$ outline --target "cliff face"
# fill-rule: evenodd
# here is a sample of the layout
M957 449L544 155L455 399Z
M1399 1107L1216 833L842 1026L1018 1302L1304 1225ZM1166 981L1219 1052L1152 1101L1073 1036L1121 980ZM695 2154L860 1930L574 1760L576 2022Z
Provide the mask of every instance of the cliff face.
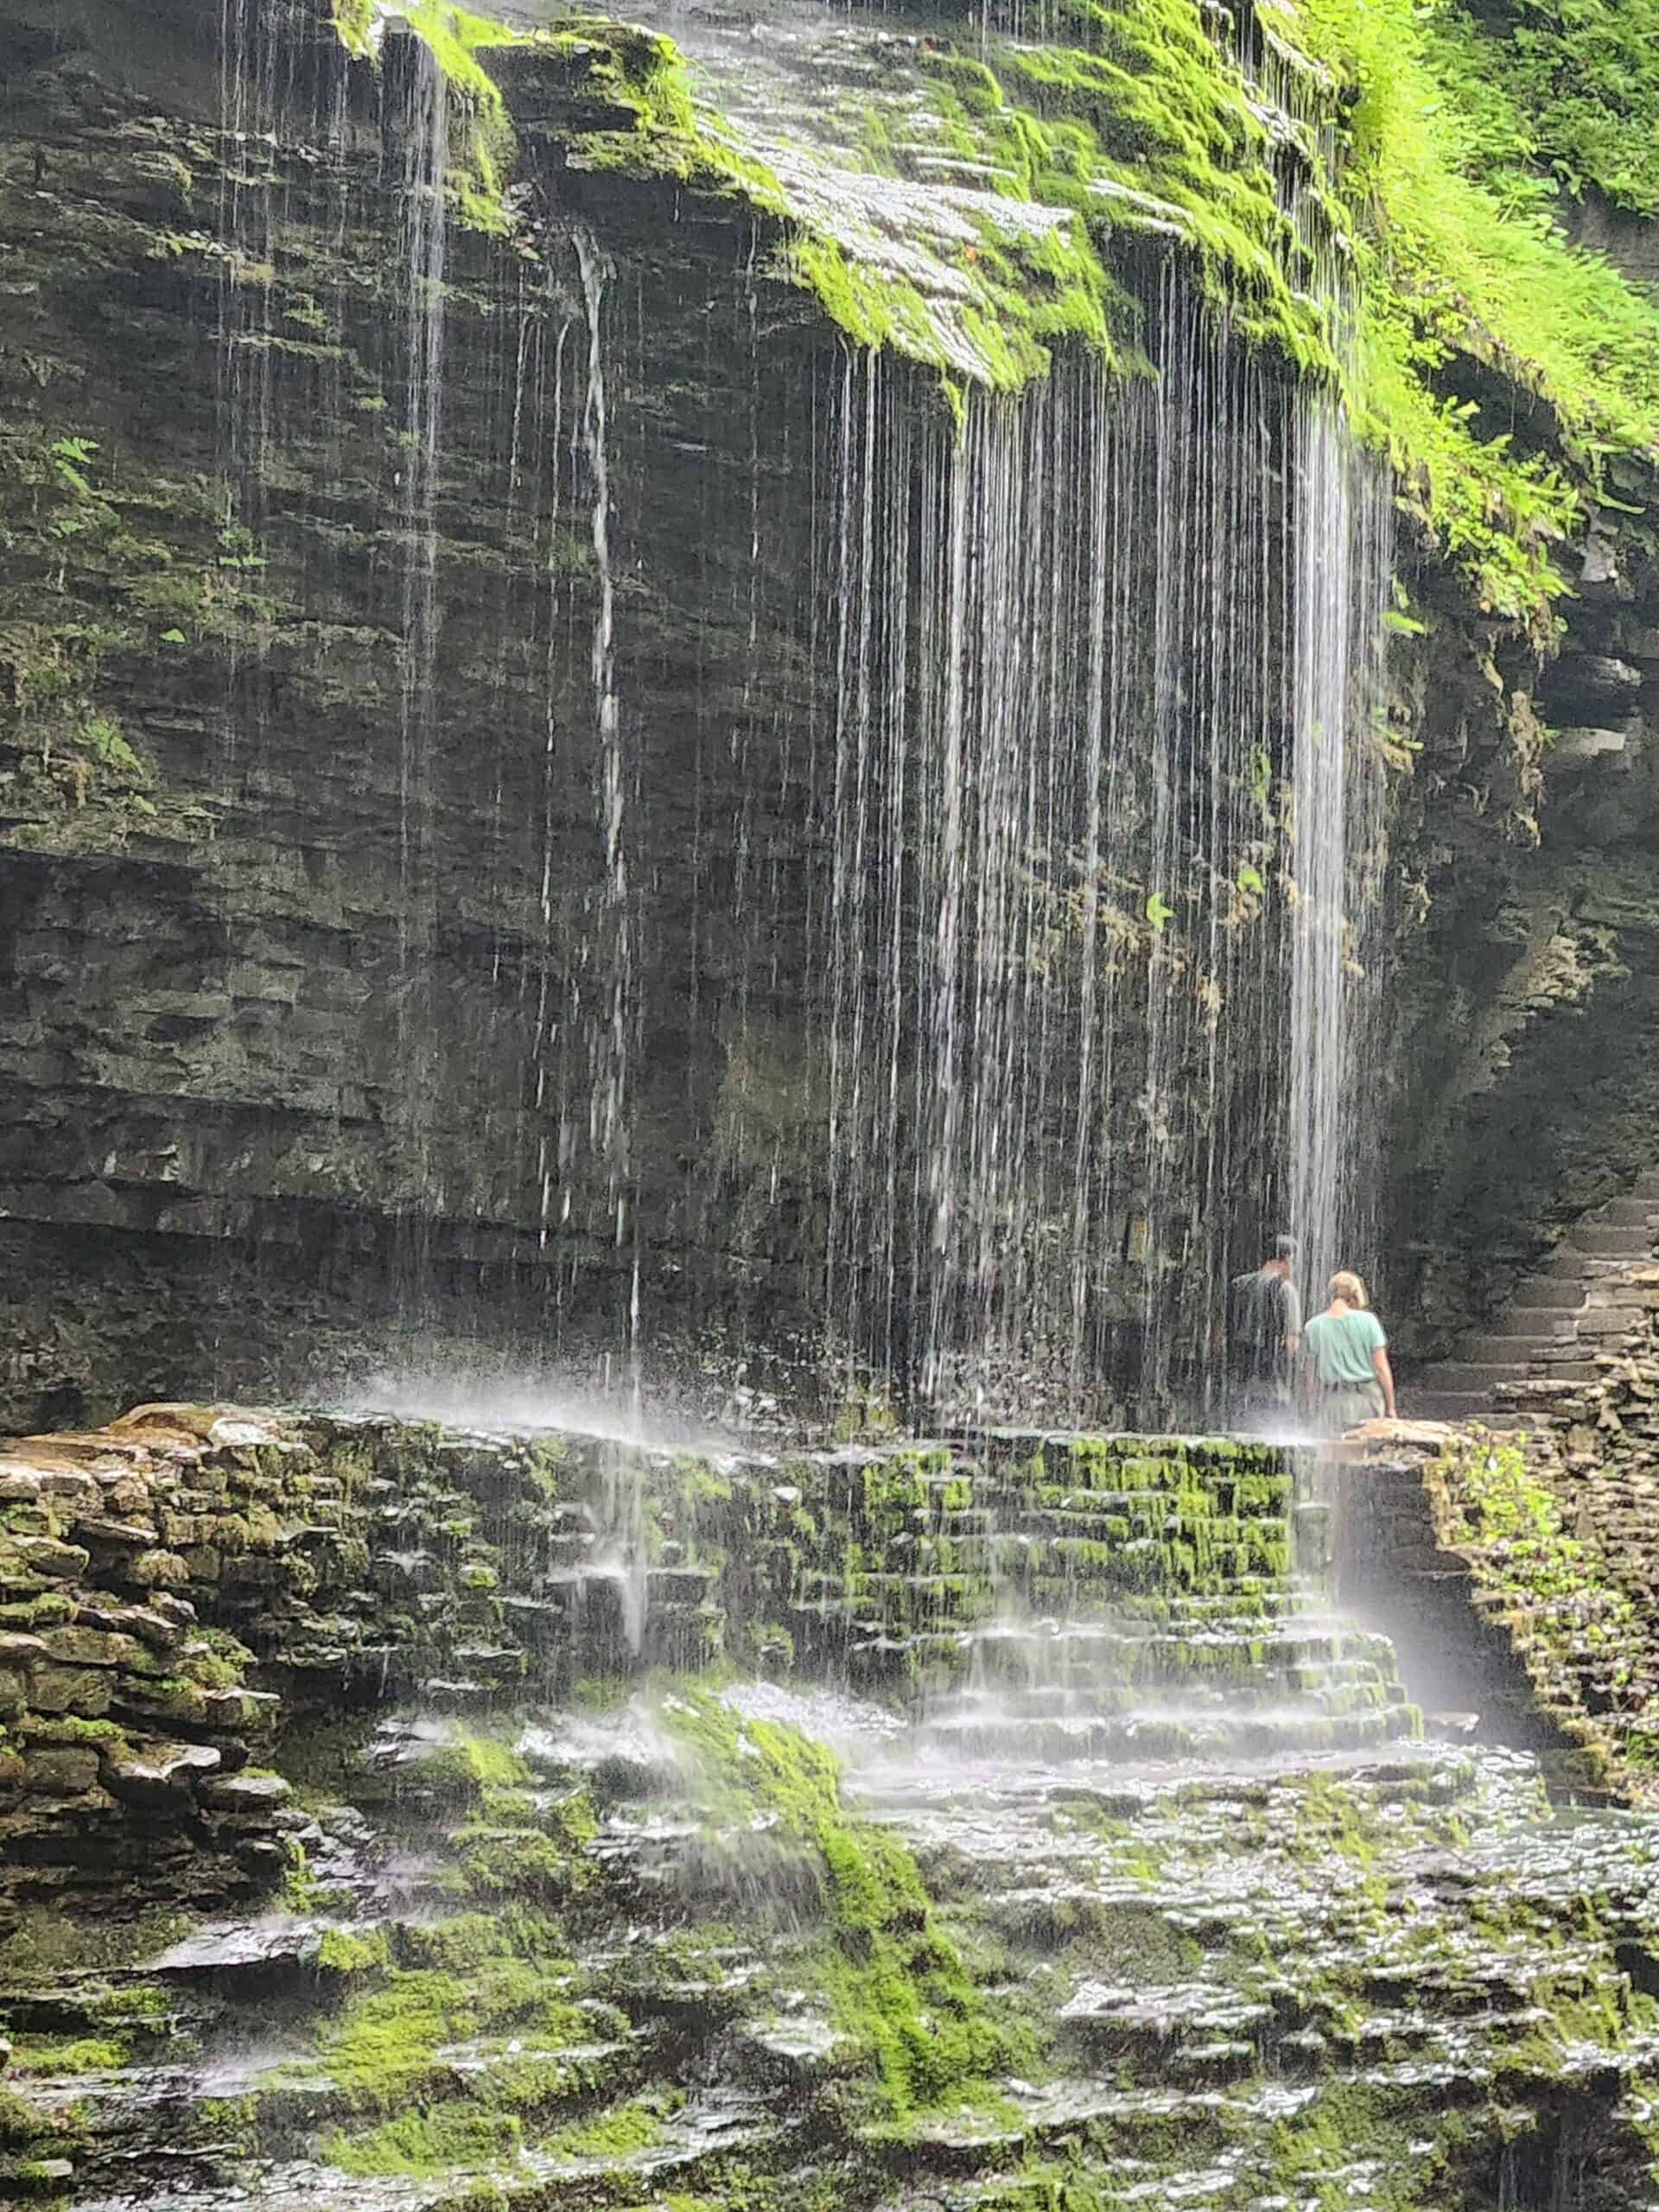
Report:
M744 763L762 734L810 741L816 448L834 352L797 296L747 275L745 229L713 212L680 220L671 191L613 190L583 267L569 221L531 251L451 226L444 264L411 275L397 101L337 129L331 152L221 139L211 117L118 86L103 59L78 48L10 76L6 161L13 311L5 353L11 605L6 814L5 1200L18 1319L13 1405L155 1373L98 1281L133 1269L161 1360L270 1376L291 1328L373 1333L397 1310L397 1281L512 1286L548 1329L574 1276L614 1344L634 1254L611 1212L621 1137L592 1100L629 1060L640 1173L666 1268L741 1249L754 1161L720 1135L722 1070L758 949L724 923L733 870L774 871L775 792L753 788ZM611 912L606 813L622 798L651 914L629 957L651 983L649 1029L618 1041L601 996ZM640 738L606 791L593 661L601 620L610 632L606 680ZM786 1025L748 1048L787 1138L802 1055ZM798 994L810 854L773 908ZM323 104L344 92L345 57L299 41ZM173 33L181 77L205 91L210 54ZM798 1260L798 1233L772 1216L776 1261ZM215 1316L232 1283L242 1317L228 1343Z
M785 278L765 206L593 153L634 130L646 48L509 51L497 68L518 132L517 228L500 235L440 215L430 63L405 39L371 73L302 6L263 15L222 111L214 20L158 6L147 38L19 3L5 10L3 452L0 1134L5 1415L22 1427L185 1387L290 1393L423 1351L604 1360L645 1343L658 1366L817 1370L832 1347L905 1389L962 1325L994 1339L1014 1399L1088 1386L1097 1414L1165 1400L1208 1343L1207 1292L1287 1205L1283 912L1291 721L1282 673L1210 607L1282 634L1293 518L1275 485L1302 448L1290 379L1192 322L1146 232L1123 234L1116 270L1192 433L1112 429L1088 372L1065 369L1040 408L969 414L965 463L931 378L855 361L819 296ZM1607 512L1550 690L1519 621L1479 612L1433 549L1402 543L1402 570L1429 634L1401 645L1393 733L1423 747L1395 796L1392 1282L1444 1326L1482 1300L1468 1255L1522 1243L1643 1150L1644 964L1651 855L1639 730L1653 708L1659 592L1637 524ZM1110 484L1128 542L1174 512L1187 536L1156 575L1192 628L1135 640L1152 556L1120 548L1120 723L1091 741L1087 690L1053 652L1094 620L1083 592L1077 483ZM1619 737L1561 747L1543 855L1506 840L1535 802L1539 715ZM1001 251L969 232L927 276L961 334ZM1114 758L1120 843L1077 862L1091 741ZM951 767L952 713L969 717L1006 780ZM928 600L927 545L952 542L973 583ZM967 858L935 883L913 856L957 835ZM926 695L952 661L973 671L966 705ZM1599 1136L1539 1138L1536 1099ZM973 643L1020 594L998 660ZM1052 315L1083 313L1070 270L1051 282ZM906 753L917 698L939 749ZM918 608L968 609L936 633Z
M1501 1312L1507 1292L1580 1213L1626 1191L1650 1163L1659 1007L1653 978L1659 854L1650 746L1659 706L1659 568L1647 518L1606 512L1586 543L1571 549L1573 583L1560 654L1541 669L1516 644L1441 595L1432 635L1398 654L1422 752L1400 799L1393 836L1402 922L1395 949L1393 1068L1384 1081L1390 1130L1389 1280L1401 1298L1403 1333L1414 1347L1446 1344L1462 1324Z

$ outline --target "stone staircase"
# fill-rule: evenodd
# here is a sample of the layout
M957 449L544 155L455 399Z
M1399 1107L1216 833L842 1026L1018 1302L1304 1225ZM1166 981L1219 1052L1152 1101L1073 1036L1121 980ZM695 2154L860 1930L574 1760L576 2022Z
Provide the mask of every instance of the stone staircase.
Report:
M1542 1269L1523 1282L1490 1331L1464 1338L1452 1359L1429 1365L1402 1383L1402 1411L1408 1418L1451 1421L1484 1419L1497 1429L1526 1426L1526 1417L1504 1405L1498 1394L1507 1386L1540 1381L1566 1383L1594 1380L1596 1353L1611 1349L1642 1317L1626 1297L1631 1268L1659 1255L1659 1170L1643 1175L1626 1195L1584 1217Z

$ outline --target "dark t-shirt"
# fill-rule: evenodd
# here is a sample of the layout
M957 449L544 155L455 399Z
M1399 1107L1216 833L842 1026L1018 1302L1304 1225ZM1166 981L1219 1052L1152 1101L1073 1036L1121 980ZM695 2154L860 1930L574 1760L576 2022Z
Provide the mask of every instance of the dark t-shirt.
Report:
M1289 1373L1290 1357L1286 1340L1300 1333L1301 1323L1300 1299L1293 1281L1264 1268L1235 1278L1230 1289L1230 1338L1235 1364L1241 1373L1267 1379L1281 1379Z

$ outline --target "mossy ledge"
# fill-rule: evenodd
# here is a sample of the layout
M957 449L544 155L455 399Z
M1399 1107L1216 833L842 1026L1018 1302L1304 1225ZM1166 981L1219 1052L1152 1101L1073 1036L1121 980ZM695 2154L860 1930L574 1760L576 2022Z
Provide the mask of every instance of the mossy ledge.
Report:
M1229 326L1300 375L1339 385L1357 427L1399 471L1404 501L1487 613L1524 623L1547 645L1567 582L1555 550L1605 499L1630 499L1659 445L1659 311L1607 263L1568 244L1539 210L1489 173L1479 32L1445 0L1428 14L1393 0L1258 0L1236 23L1216 29L1194 0L1064 0L1043 43L940 32L881 34L882 95L836 109L843 151L831 165L718 110L719 92L666 36L598 16L572 16L533 35L447 5L334 0L340 36L367 57L394 16L426 43L447 75L461 130L455 200L467 219L506 228L502 188L513 157L510 117L522 104L569 169L654 178L741 202L766 228L775 261L857 346L894 348L956 379L1014 391L1046 370L1056 344L1086 343L1124 374L1138 367L1137 314L1128 272L1147 249L1179 251ZM943 168L956 174L950 230L894 256L859 213L860 181L914 188Z
M27 1885L0 1885L0 2034L11 2047L0 2113L0 2177L48 2202L144 2194L181 2212L232 2190L346 2212L364 2202L692 2212L1113 2211L1154 2201L1420 2212L1546 2200L1515 2184L1569 2155L1613 2204L1631 2203L1651 2161L1655 1842L1637 1824L1552 1825L1537 1769L1476 1747L1418 1743L1380 1639L1307 1611L1286 1568L1293 1505L1282 1455L1225 1440L1014 1433L772 1458L634 1452L573 1433L508 1437L178 1405L148 1408L104 1432L12 1444L0 1509L19 1759L39 1768ZM165 1813L150 1796L111 1816L92 1774L109 1735L79 1715L73 1741L36 1734L40 1699L127 1707L159 1681L144 1652L172 1669L167 1724L210 1750L232 1732L220 1700L261 1700L272 1765L217 1779L181 1825L219 1819L225 1859L258 1847L267 1878L143 1894ZM1048 1633L1095 1730L1122 1693L1135 1727L1129 1761L1056 1744L1040 1646ZM617 1566L602 1514L636 1476L652 1639L615 1641ZM996 1681L1038 1700L988 1756L952 1729L952 1683L972 1701ZM1210 1705L1245 1764L1170 1736L1173 1713ZM1261 1762L1288 1698L1308 1725ZM90 1823L129 1856L77 1863ZM48 1828L72 1847L67 1866L38 1847ZM108 1910L67 1910L93 1883Z

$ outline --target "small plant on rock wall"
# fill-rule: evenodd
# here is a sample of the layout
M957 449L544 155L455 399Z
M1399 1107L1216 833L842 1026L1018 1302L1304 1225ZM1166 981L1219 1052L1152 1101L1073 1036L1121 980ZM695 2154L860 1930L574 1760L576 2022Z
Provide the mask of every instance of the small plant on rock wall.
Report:
M107 702L110 669L149 652L173 660L194 640L264 622L272 610L252 589L250 573L264 568L263 548L242 524L225 523L220 493L206 477L185 485L129 480L102 442L79 429L31 423L0 432L0 577L9 615L0 625L0 782L10 791L12 814L26 817L10 842L27 842L47 832L52 818L80 816L119 835L156 815L154 769Z

